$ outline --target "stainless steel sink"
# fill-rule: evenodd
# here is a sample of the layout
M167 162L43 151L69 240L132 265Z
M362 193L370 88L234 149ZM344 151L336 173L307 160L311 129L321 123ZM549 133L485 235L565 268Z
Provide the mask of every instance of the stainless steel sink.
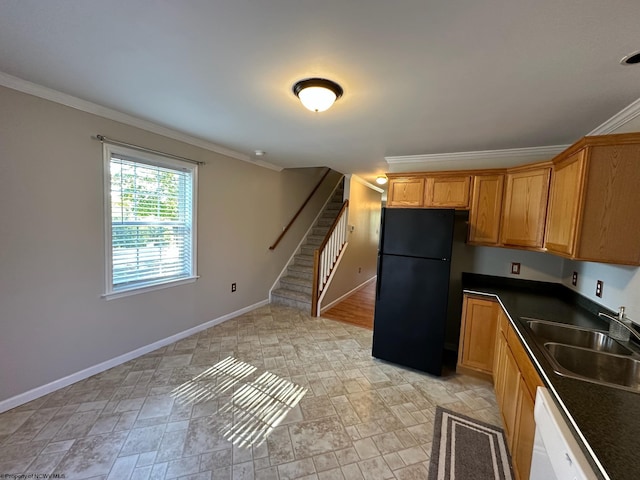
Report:
M628 356L617 355L553 342L549 342L544 345L546 351L557 373L566 376L596 383L615 387L640 393L640 360L635 359Z
M612 353L620 355L631 355L633 352L628 348L609 337L605 332L540 320L528 320L527 325L538 341L540 343L553 342L578 347L587 348L595 351Z

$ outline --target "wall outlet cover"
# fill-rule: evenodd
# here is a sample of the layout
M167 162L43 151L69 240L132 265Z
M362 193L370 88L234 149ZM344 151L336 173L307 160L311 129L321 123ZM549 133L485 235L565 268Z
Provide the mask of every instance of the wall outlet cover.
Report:
M520 268L521 264L516 262L512 262L511 265L511 273L517 275L521 274L520 273Z
M599 280L597 280L596 287L596 293L595 291L596 296L601 298L602 297L603 285L603 281Z
M572 277L572 285L575 286L577 285L578 275L579 274L575 271L574 270Z

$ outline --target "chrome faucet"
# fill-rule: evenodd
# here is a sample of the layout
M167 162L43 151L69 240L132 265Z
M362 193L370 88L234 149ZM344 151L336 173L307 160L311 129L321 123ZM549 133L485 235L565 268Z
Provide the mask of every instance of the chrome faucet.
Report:
M622 306L619 309L618 316L616 317L608 314L604 312L599 312L598 315L606 318L611 321L615 321L626 329L640 342L640 336L635 329L626 324L623 320L625 316L624 312L626 307Z

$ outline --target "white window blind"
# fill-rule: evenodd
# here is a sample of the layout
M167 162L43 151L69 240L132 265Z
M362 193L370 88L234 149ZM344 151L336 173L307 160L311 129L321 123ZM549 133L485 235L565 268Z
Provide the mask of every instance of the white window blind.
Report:
M105 159L108 164L108 210L107 215L109 256L107 294L149 287L195 277L195 205L194 198L196 165L120 148L105 146Z

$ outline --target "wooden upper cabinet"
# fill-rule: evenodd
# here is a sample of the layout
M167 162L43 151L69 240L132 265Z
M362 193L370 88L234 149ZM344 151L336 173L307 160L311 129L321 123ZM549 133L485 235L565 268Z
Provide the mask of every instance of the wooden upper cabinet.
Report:
M515 246L541 249L543 246L551 165L538 164L534 166L512 169L507 172L506 179L500 238L502 244L506 246Z
M554 165L550 189L545 241L545 247L549 251L570 256L574 254L578 220L577 221L583 188L585 168L585 151L582 150L559 162Z
M499 235L504 179L504 174L493 174L491 175L475 175L473 181L471 204L470 209L468 243L472 244L489 245L497 245L499 241Z
M586 137L554 160L552 174L545 240L545 246L549 252L584 261L632 265L640 265L640 157L640 134L627 134Z
M434 208L444 208L469 209L469 196L471 180L471 175L457 175L455 176L427 176L425 186L425 195L424 206Z
M388 196L387 203L387 207L422 207L424 202L425 178L418 176L409 176L405 177L397 177L389 178Z

